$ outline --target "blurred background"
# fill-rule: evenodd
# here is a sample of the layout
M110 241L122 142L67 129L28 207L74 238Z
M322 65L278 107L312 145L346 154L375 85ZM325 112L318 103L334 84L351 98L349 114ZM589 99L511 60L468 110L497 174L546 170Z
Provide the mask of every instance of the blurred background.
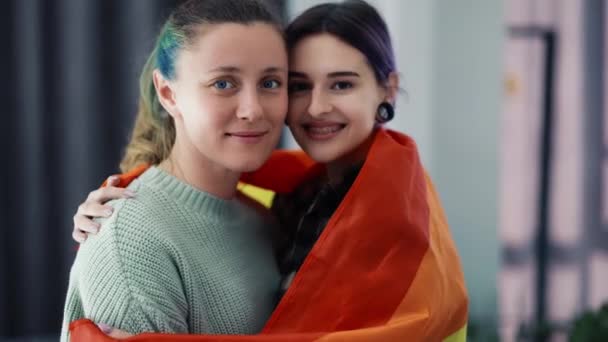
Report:
M592 336L607 331L608 309L600 310L601 305L608 302L608 82L608 5L606 0L371 0L389 24L406 95L399 98L396 119L389 125L416 138L424 163L436 183L463 262L470 299L469 341L608 341L608 335ZM77 247L71 238L72 218L78 204L110 174L116 173L132 125L137 103L139 73L164 19L179 0L6 0L0 15L0 29L5 33L0 62L4 69L0 87L3 104L0 143L8 154L0 173L2 190L0 209L0 341L54 341L58 339L69 270ZM291 0L267 1L286 21L319 1ZM288 133L282 140L283 147L297 147Z

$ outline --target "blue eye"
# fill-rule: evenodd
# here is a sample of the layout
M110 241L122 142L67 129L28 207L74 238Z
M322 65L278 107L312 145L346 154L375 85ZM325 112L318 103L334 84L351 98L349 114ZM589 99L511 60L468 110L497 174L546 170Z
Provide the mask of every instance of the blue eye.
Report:
M268 89L275 89L280 87L281 85L281 83L279 81L275 80L266 80L262 82L262 87Z
M337 82L332 85L331 89L336 90L344 90L349 89L353 87L353 85L351 82L341 81L339 82Z
M234 88L234 84L228 81L224 80L219 80L215 82L214 81L213 86L217 89L221 89L219 90Z

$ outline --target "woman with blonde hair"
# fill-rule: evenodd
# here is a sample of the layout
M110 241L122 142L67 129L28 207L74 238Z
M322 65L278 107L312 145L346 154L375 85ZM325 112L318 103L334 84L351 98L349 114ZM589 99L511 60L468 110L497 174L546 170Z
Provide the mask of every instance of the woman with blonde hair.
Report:
M238 194L237 183L243 172L253 171L262 165L277 144L285 117L287 102L287 57L280 24L260 1L253 0L190 0L175 9L163 27L141 77L141 97L133 136L122 164L124 171L144 162L151 166L127 187L138 196L110 202L113 213L101 222L101 232L81 245L72 268L66 301L61 339L67 342L70 323L81 318L87 318L119 328L134 334L148 332L242 334L259 332L275 307L280 278L272 242L273 222L258 214L256 206Z

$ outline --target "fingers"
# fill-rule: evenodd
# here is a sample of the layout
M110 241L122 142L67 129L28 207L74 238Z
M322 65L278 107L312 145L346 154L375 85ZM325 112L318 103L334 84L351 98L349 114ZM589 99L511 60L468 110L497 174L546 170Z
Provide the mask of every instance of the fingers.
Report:
M79 206L78 210L76 214L73 218L74 226L74 231L79 231L83 233L89 233L96 234L100 228L100 224L98 222L94 222L93 218L103 217L107 217L112 216L113 208L109 206L106 206L91 202L85 202Z
M80 243L82 243L86 241L87 235L81 231L77 229L74 229L72 235L73 239L77 242Z
M90 218L86 216L77 213L74 217L73 219L74 223L74 229L77 230L81 231L85 233L91 233L96 234L100 228L101 227L99 223L94 221Z
M118 329L113 329L111 333L109 335L110 337L118 339L125 339L130 337L134 335Z
M79 243L83 243L87 238L87 234L97 234L100 228L100 224L84 216L78 214L74 216L74 225L73 229L72 236L75 241Z
M112 206L108 205L103 205L96 202L89 201L82 203L79 207L76 215L92 217L93 218L110 217L114 210Z
M97 234L101 226L96 222L92 220L96 218L110 217L113 212L113 207L103 204L110 200L124 198L131 198L135 197L135 193L128 189L116 187L119 183L119 176L112 176L108 178L106 186L91 192L84 203L79 206L77 212L73 218L74 225L72 235L73 239L80 243L84 242L87 238L87 234Z
M106 186L118 186L119 182L119 176L115 175L111 175L113 176L108 177L106 184Z
M106 324L100 323L101 324L97 324L97 325L102 332L110 337L118 339L125 339L135 335L133 335L129 333L112 327Z
M86 201L87 202L94 202L98 204L102 204L110 200L124 198L131 198L135 197L135 193L131 190L124 188L120 188L112 186L107 186L96 190L90 193Z

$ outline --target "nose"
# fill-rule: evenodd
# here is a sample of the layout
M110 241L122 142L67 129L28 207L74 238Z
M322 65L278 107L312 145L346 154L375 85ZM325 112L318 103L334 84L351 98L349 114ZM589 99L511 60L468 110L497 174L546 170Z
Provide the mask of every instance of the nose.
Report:
M331 112L332 106L327 96L322 89L317 90L313 90L311 95L310 102L308 109L309 115L313 117L318 117L324 114Z
M259 95L255 88L250 90L245 90L241 93L241 97L239 99L239 105L237 111L237 118L241 120L245 120L251 122L258 120L263 117L264 113L262 106L260 102Z

